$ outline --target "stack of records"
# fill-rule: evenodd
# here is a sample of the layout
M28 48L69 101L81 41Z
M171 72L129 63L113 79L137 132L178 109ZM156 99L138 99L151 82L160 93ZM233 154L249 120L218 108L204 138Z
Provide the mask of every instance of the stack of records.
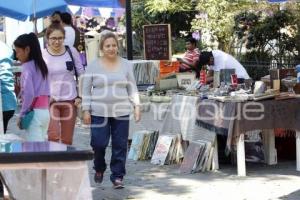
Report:
M151 161L152 164L164 165L167 164L177 164L182 162L184 153L183 144L182 138L180 134L176 134L178 135L165 135L159 136L153 155Z
M155 146L158 138L158 131L148 131L144 130L142 131L138 131L133 134L131 146L128 155L128 159L137 160L147 160L151 158L154 151Z
M214 152L215 150L215 142L212 143L208 141L196 140L198 141L191 141L184 155L184 158L179 170L181 174L182 173L191 173L202 172L210 170L212 166Z

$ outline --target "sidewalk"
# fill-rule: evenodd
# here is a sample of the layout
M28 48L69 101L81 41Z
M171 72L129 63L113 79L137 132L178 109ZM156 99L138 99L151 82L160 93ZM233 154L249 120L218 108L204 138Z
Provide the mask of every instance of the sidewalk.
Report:
M168 166L158 166L150 164L150 161L134 161L128 160L127 165L127 174L124 180L126 188L119 190L113 189L109 177L110 173L108 169L106 173L102 185L94 184L93 179L94 173L92 167L92 160L89 164L89 171L92 195L94 200L119 200L124 199L147 200L203 200L207 199L214 200L274 200L280 199L285 200L300 200L300 173L295 170L296 166L295 162L286 162L273 166L268 166L261 164L247 164L247 177L237 177L235 166L221 166L220 170L216 172L200 173L184 175L178 173L179 166L174 165ZM81 127L77 126L75 131L74 140L74 146L81 148L90 148L89 144L90 140L89 130ZM22 133L16 128L15 119L10 121L8 133ZM110 147L107 153L107 160L109 160L110 154Z

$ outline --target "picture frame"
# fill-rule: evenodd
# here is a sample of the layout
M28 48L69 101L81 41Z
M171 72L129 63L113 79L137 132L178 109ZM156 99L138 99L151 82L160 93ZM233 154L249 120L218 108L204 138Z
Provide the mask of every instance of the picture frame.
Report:
M183 87L186 88L193 84L193 83L195 80L195 74L193 73L177 73L176 76L178 84L179 87Z

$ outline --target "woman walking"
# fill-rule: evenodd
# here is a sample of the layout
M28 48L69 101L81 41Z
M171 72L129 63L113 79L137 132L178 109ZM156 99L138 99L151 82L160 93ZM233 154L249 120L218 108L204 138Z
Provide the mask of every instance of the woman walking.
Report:
M94 161L94 168L96 172L94 178L95 182L101 183L103 179L103 175L106 169L105 156L105 152L109 142L110 136L112 143L112 153L110 167L112 172L110 179L113 184L114 188L123 188L123 178L125 174L125 167L129 126L129 116L132 110L132 103L134 107L134 116L136 121L140 121L140 110L139 106L140 102L131 64L126 60L118 56L118 44L116 36L112 32L108 31L102 35L100 41L100 50L103 55L88 66L86 73L83 78L83 100L82 104L83 112L83 119L85 124L91 124L91 145L94 151L95 156Z
M17 59L21 62L22 66L21 83L21 94L22 104L20 113L20 117L17 121L18 126L21 128L21 118L25 116L29 111L33 110L34 114L32 119L29 125L26 129L26 139L30 141L45 141L50 117L49 116L49 99L50 91L48 81L48 70L45 62L43 59L38 39L34 33L20 35L14 42L14 46L16 51L16 55Z
M49 73L49 79L51 95L50 102L50 123L48 133L48 138L50 141L61 142L65 144L71 145L73 140L73 135L77 113L76 111L76 107L81 101L78 92L76 88L77 84L74 75L78 76L84 72L84 70L80 60L79 54L76 49L72 47L64 46L65 32L64 28L60 24L54 23L47 28L46 35L48 43L47 48L43 50L43 57L48 67Z

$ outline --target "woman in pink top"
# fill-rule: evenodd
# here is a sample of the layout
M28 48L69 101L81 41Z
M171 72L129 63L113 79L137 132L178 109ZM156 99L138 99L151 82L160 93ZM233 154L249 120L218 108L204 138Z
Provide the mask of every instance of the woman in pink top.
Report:
M49 115L49 99L50 91L48 81L48 70L45 61L43 60L41 51L38 39L34 33L24 34L19 36L14 42L16 52L16 56L22 64L21 85L21 89L22 105L20 113L20 117L17 121L17 123L20 128L20 119L29 111L33 109L34 111L34 116L30 123L29 127L26 130L26 139L32 141L43 141L46 139L46 135L50 118Z
M79 97L76 87L75 72L77 72L78 76L84 72L84 70L80 60L79 54L75 48L69 47L70 52L67 50L68 46L64 46L65 30L60 24L52 24L47 28L46 35L48 44L47 48L43 50L43 57L47 65L49 72L50 94L51 94L50 105L50 123L48 133L48 140L53 141L60 142L71 145L72 143L76 117L76 106L80 104L81 99Z

